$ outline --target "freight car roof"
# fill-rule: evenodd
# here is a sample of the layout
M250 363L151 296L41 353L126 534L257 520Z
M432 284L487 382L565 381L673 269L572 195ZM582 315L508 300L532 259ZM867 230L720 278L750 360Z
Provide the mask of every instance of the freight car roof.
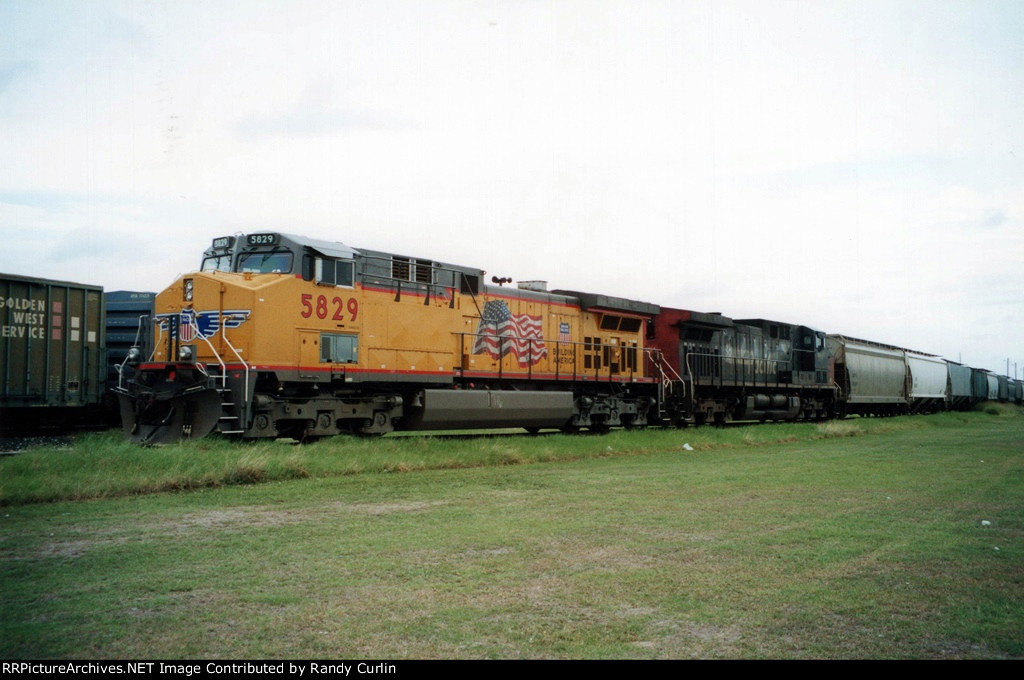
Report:
M941 358L940 355L931 354L898 346L857 338L840 334L828 334L828 337L840 340L846 342L851 342L873 347L890 350L906 352L910 352L920 356L937 357Z
M0 280L7 280L36 285L65 287L75 289L88 289L102 292L103 287L99 285L48 279L21 275L9 274L0 273Z

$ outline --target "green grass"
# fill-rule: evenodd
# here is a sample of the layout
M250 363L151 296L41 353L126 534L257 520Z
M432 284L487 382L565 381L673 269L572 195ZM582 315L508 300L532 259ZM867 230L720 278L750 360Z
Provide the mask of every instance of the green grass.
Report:
M1024 654L1024 418L1019 408L1001 407L998 414L976 413L720 430L622 432L603 437L333 440L311 446L207 444L210 465L173 458L200 458L198 446L120 451L99 477L137 478L148 482L68 482L68 489L94 500L39 503L46 494L13 496L7 459L0 471L8 504L0 512L0 658L56 658L1021 658ZM36 451L30 457L74 459L90 441L98 464L105 439L89 437L69 451ZM190 491L146 493L143 487L164 488L161 464ZM59 471L38 463L48 476L83 477L76 465Z
M195 441L156 447L141 447L124 440L117 430L81 435L69 446L36 448L17 455L0 458L0 506L122 496L297 479L433 469L451 469L546 462L663 451L683 451L685 444L702 451L878 433L925 426L920 418L854 419L816 424L778 424L755 427L719 429L709 427L675 430L617 431L607 436L546 434L541 436L391 436L367 440L344 435L297 447L291 440L240 443L213 436ZM977 417L981 414L945 414L936 420Z

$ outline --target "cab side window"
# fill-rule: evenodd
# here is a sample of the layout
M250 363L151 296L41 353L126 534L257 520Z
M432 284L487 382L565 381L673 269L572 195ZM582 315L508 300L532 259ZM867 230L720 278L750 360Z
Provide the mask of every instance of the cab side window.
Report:
M339 260L323 259L317 258L315 262L315 275L314 280L318 283L326 285L352 287L354 283L354 262L350 260Z

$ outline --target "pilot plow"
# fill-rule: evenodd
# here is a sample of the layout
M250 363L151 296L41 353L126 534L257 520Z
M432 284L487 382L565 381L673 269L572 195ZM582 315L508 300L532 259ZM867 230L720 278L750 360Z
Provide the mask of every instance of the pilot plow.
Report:
M179 371L169 366L156 377L150 372L147 382L132 382L119 396L123 428L127 438L140 444L165 444L202 437L210 433L217 425L221 414L221 400L218 391L210 386L208 377L201 373L189 370Z

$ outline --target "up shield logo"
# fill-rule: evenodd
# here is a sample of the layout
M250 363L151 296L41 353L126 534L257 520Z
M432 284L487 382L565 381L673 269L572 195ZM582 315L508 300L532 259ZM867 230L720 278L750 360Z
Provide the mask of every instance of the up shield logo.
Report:
M197 311L190 309L184 309L179 312L156 315L155 321L162 331L176 332L179 339L184 342L189 342L196 339L209 339L215 336L222 328L226 329L237 328L249 318L251 310Z

